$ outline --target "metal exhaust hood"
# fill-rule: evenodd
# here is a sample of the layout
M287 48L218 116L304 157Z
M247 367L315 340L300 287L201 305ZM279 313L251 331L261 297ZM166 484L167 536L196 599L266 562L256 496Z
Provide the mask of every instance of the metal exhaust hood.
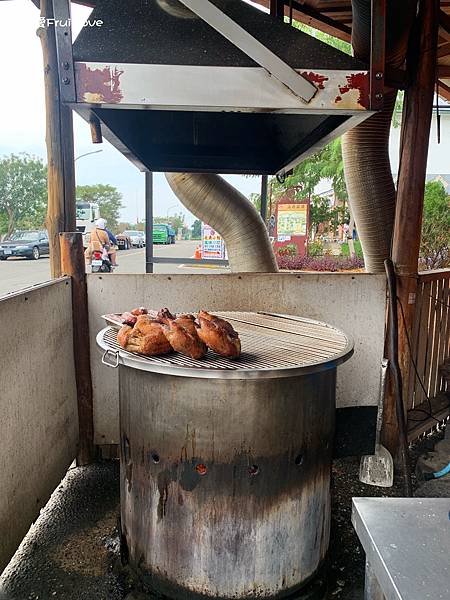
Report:
M168 171L273 174L286 172L302 159L372 114L379 106L380 95L371 94L371 74L367 65L270 16L240 0L97 0L90 22L100 19L103 25L83 27L72 48L75 73L75 85L67 85L62 98L89 122L101 127L101 134L143 170Z

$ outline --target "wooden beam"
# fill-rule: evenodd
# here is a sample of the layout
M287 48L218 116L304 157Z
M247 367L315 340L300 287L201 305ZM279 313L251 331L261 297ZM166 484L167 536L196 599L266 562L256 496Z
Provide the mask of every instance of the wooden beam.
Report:
M439 15L439 24L440 28L439 35L444 38L448 41L450 41L450 15L448 15L442 10L440 10Z
M442 78L447 79L445 78L450 78L450 65L438 65L437 72L437 74L438 78Z
M46 116L46 135L48 170L48 204L46 224L49 236L51 277L56 278L61 275L61 263L59 239L59 233L63 231L74 231L76 226L75 181L73 130L73 119L71 109L61 104L58 71L58 63L55 30L54 26L39 27L38 32L41 41L43 56ZM41 17L49 19L53 18L53 0L41 0Z
M439 81L439 95L446 99L446 100L450 101L450 87L445 84L441 81Z
M439 48L437 52L437 59L439 59L447 56L450 55L450 43L446 43L439 47Z
M419 34L414 55L414 59L410 59L409 69L415 76L405 94L401 135L400 164L398 180L396 210L392 250L392 256L398 280L397 294L399 305L399 330L398 351L403 383L403 396L407 402L410 364L410 353L408 341L412 339L412 331L416 308L415 302L417 287L419 253L426 169L435 83L439 4L438 0L422 0L417 22ZM395 455L398 448L398 427L395 416L395 399L390 385L385 404L383 430L383 443Z
M63 274L70 276L72 281L73 346L78 405L79 433L79 443L77 461L77 465L86 465L93 461L94 457L93 395L90 365L89 325L87 291L84 252L82 234L77 232L60 233L59 239L61 250L61 266Z
M293 0L292 4L293 8L293 18L312 27L349 43L351 42L351 28L330 17L325 15L320 12L315 10L309 6L301 3L296 0ZM286 8L286 13L288 12L289 8Z
M292 4L293 10L293 19L303 23L328 34L350 43L351 39L351 29L338 21L326 16L310 7L302 3L297 0L293 0ZM252 0L256 3L267 8L271 6L272 0ZM289 5L287 4L284 9L285 16L289 16Z

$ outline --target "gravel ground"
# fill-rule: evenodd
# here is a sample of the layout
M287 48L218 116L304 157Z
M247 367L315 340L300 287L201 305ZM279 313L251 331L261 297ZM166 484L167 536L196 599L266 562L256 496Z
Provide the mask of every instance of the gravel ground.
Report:
M333 465L332 482L332 535L330 547L330 567L329 590L328 596L330 600L363 600L365 561L365 554L351 523L352 497L401 497L405 496L403 481L397 476L393 488L381 488L364 484L359 481L359 459L353 458L336 460ZM415 467L418 457L433 449L435 444L445 436L442 429L423 439L411 448L410 455L413 485L413 491L422 490L422 482L415 477ZM428 495L417 492L417 495Z
M71 469L33 526L10 564L0 579L0 600L51 600L59 598L69 600L145 600L145 596L135 590L136 582L132 573L121 567L117 522L119 510L119 461L106 461L91 466ZM358 481L359 459L349 458L334 461L332 478L332 538L330 548L329 600L363 600L365 556L351 524L351 497L356 496L403 496L403 484L399 481L390 489L368 486ZM441 432L424 440L411 451L413 467L420 453L433 448L435 442L444 436Z

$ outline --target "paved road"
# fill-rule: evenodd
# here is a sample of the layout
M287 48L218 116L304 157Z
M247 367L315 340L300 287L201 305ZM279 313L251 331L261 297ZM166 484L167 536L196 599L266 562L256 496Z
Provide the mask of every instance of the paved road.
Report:
M0 261L0 296L46 281L50 279L50 267L48 258L42 258L37 261L32 261L24 259L9 259L5 261ZM134 249L127 251L119 251L118 256L119 267L114 271L119 274L128 273L145 273L145 249ZM173 245L166 246L158 245L154 246L154 256L181 258L188 258L193 256L197 242L193 241L181 241ZM155 273L214 273L227 272L227 270L214 267L206 268L169 264L158 264L154 266Z

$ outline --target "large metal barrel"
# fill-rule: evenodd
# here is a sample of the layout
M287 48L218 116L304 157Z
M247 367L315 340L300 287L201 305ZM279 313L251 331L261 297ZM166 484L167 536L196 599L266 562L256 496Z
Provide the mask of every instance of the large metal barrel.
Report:
M176 353L162 357L138 357L120 350L114 329L107 328L98 334L98 344L105 350L104 361L119 365L121 449L121 521L124 548L132 565L151 589L175 599L200 598L242 599L252 597L267 598L287 596L300 590L316 573L328 552L330 521L330 475L335 406L336 367L352 355L353 343L344 333L326 324L294 316L264 313L234 312L219 315L230 320L241 336L243 354L236 362L211 353L200 362Z
M146 372L120 365L121 477L122 532L127 543L130 563L138 568L152 588L173 598L185 598L191 594L219 598L270 597L295 591L315 573L327 553L330 527L330 473L335 404L335 369L289 378L253 380L227 380L190 378Z

